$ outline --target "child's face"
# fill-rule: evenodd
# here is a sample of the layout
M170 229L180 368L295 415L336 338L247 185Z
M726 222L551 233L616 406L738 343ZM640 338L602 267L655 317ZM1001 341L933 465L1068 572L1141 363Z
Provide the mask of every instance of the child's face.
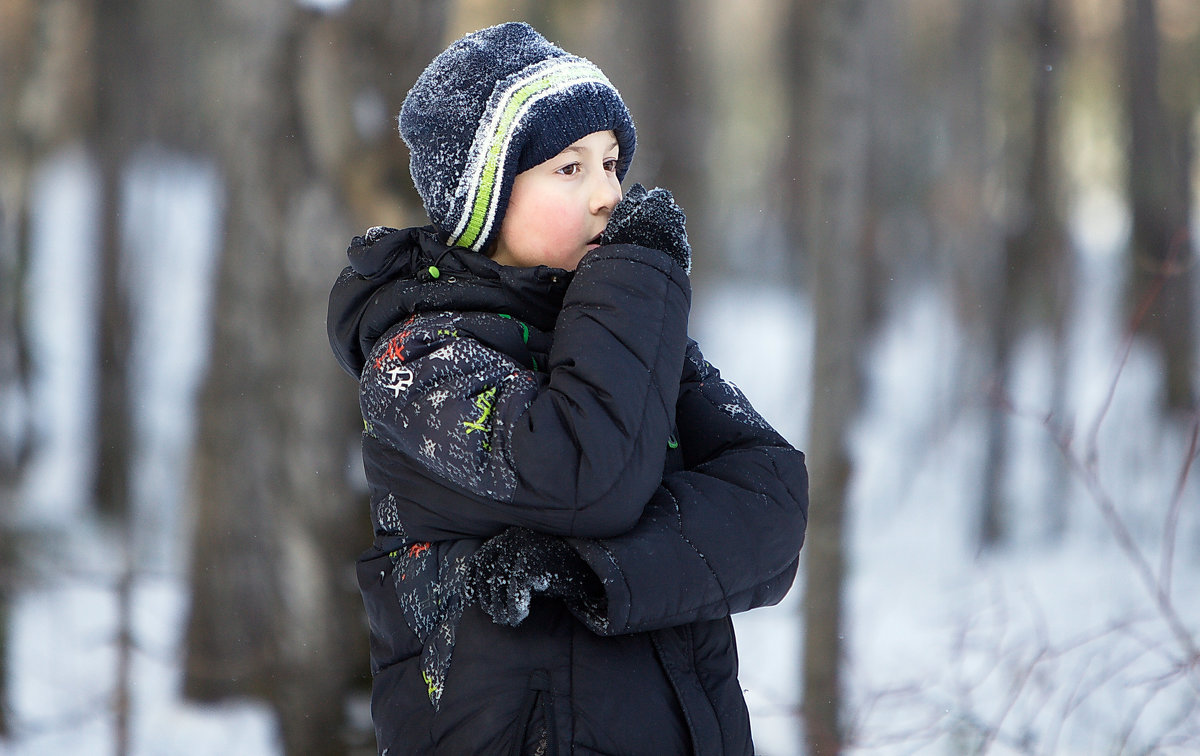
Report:
M546 266L574 270L586 252L597 246L593 241L604 230L613 208L623 196L616 174L619 150L614 131L601 131L592 133L576 141L554 157L515 176L493 258L497 263L520 267Z

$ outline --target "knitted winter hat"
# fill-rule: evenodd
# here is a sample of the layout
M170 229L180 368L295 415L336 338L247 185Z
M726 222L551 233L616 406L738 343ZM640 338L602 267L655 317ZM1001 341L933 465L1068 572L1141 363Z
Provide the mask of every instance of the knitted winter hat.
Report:
M614 130L619 146L618 179L624 178L636 146L635 128L629 112L616 89L595 65L552 44L527 24L513 22L468 34L433 59L406 96L399 117L399 130L410 151L410 172L430 219L446 235L449 244L485 252L498 234L515 175L555 156L573 142L595 131Z

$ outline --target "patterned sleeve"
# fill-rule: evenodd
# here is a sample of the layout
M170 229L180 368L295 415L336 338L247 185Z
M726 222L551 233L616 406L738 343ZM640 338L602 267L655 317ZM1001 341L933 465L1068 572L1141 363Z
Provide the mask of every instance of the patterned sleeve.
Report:
M524 413L539 390L538 374L517 364L513 359L459 332L461 314L441 313L413 317L387 334L374 349L362 373L360 399L367 434L396 449L423 465L428 471L479 496L510 502L517 487L517 475L508 453L508 421Z

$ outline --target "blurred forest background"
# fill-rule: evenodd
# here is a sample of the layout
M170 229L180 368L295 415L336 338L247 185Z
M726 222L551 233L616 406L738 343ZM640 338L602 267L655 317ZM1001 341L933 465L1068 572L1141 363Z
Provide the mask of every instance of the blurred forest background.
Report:
M770 671L795 693L783 711L797 740L773 753L832 753L940 742L949 752L1054 753L1056 743L1035 727L1013 734L1004 723L1038 666L1013 671L998 708L894 727L882 743L861 703L885 695L847 680L848 582L861 567L850 544L855 482L863 468L853 436L870 402L872 350L899 304L933 295L961 344L949 360L918 349L904 357L948 377L936 386L906 386L891 395L894 406L936 389L940 416L903 438L933 448L959 413L973 413L973 456L947 509L959 512L962 564L1069 543L1081 516L1068 502L1090 502L1109 558L1134 578L1146 604L1129 615L1154 624L1141 652L1165 659L1161 670L1120 694L1107 753L1200 749L1200 619L1178 586L1200 571L1197 485L1197 141L1200 136L1200 4L1193 0L358 0L0 0L0 687L0 750L31 754L55 732L75 733L78 753L185 753L150 740L137 687L147 658L179 669L180 688L161 692L196 705L259 701L284 754L370 753L366 634L352 564L370 538L366 496L356 472L360 424L353 383L335 367L324 333L326 298L350 236L369 226L424 223L393 120L407 89L430 58L460 34L505 20L525 19L566 49L594 60L624 94L638 124L639 150L628 180L671 188L689 215L698 314L722 287L789 292L797 317L769 327L802 332L812 355L782 368L794 400L763 411L809 454L813 500L805 566L790 604L798 649ZM1130 355L1144 355L1152 401L1122 429L1160 427L1166 473L1146 473L1105 455L1096 433ZM1110 308L1117 325L1099 372L1099 412L1080 417L1071 321L1094 281L1084 273L1097 258L1118 272ZM77 599L103 619L72 650L48 643L32 661L14 650L18 631L52 637ZM1045 392L1023 396L1019 360L1031 338L1044 346ZM1041 474L1015 488L1020 423L1033 427ZM51 673L77 652L100 661L14 691L17 664ZM1141 737L1137 714L1169 697L1173 711ZM1088 697L1078 689L1059 717L1065 720ZM736 338L752 340L761 323L745 319ZM1112 461L1125 472L1120 485L1104 477ZM40 615L20 602L51 596Z

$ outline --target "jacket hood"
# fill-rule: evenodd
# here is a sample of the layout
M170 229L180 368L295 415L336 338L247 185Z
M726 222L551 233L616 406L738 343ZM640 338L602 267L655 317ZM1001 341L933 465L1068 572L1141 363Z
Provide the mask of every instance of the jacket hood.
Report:
M509 315L547 332L552 330L573 273L550 267L518 268L497 264L485 255L443 243L435 226L399 230L383 229L354 237L347 250L349 264L336 281L330 295L327 325L329 340L339 364L355 378L359 378L366 359L378 339L398 323L417 313L445 310L487 312Z

